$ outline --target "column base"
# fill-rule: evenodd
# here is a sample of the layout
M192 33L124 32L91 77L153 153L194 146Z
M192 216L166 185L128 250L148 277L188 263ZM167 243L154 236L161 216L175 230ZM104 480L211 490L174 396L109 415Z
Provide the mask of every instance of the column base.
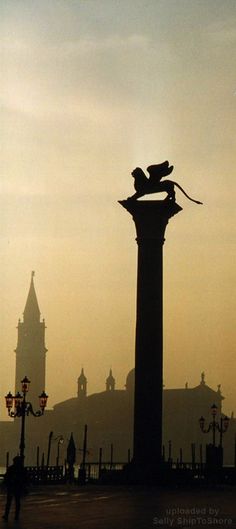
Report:
M124 473L126 483L141 485L164 485L171 482L171 477L172 471L169 463L163 461L158 464L138 464L133 461L126 465L125 466L123 471Z

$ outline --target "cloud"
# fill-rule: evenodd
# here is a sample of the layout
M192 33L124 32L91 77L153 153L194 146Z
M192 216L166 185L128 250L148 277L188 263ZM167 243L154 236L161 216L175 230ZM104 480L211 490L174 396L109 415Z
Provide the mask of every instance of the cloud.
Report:
M94 52L97 54L103 52L108 52L112 53L116 51L120 52L125 51L146 50L150 44L150 40L147 36L140 34L133 34L125 37L118 35L105 36L104 38L97 38L89 37L71 41L65 41L55 47L48 48L48 54L52 53L62 57L68 57Z
M116 103L123 97L122 106L124 112L129 92L129 81L135 68L134 64L143 52L147 58L150 44L149 39L144 35L134 33L123 38L117 35L113 35L97 38L89 36L74 40L62 40L59 44L40 42L34 40L6 37L3 42L4 58L3 64L4 78L1 99L3 108L12 110L35 118L78 119L109 124L114 120L118 119L122 111Z
M47 42L43 41L39 42L31 37L18 38L7 35L2 39L2 49L5 54L13 54L22 58L22 56L31 57L36 53L43 58L47 56L49 59L56 58L74 57L81 54L85 54L93 52L98 53L105 52L122 51L146 49L150 46L151 38L144 34L132 33L134 34L123 36L118 34L110 35L106 35L102 37L88 36L74 39L66 38L68 39L63 38L60 42L56 43Z

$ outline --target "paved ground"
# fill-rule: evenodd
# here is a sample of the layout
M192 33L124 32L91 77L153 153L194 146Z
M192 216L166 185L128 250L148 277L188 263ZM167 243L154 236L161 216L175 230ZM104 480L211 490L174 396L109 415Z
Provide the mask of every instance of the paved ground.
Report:
M4 527L24 529L148 529L178 527L184 529L191 527L200 528L231 528L236 529L236 489L218 489L209 491L199 490L168 490L153 488L93 486L80 487L60 485L62 486L48 486L43 489L36 488L32 489L27 497L23 500L20 522L14 522L12 512L8 522L0 520L0 528ZM0 508L3 513L5 499L4 495L0 493Z

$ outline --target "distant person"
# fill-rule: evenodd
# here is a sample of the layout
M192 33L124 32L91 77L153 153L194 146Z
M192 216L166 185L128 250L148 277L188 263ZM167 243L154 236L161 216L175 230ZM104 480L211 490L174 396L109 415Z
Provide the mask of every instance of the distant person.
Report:
M13 465L9 466L5 475L3 483L7 490L7 497L4 516L3 514L3 519L7 521L9 514L13 498L15 499L15 520L19 519L20 510L21 502L21 497L25 494L26 478L26 472L23 465L22 459L19 455L13 458Z

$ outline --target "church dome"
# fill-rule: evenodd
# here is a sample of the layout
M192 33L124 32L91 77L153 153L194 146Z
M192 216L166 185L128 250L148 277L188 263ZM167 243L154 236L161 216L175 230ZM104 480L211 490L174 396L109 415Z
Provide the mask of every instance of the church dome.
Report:
M134 391L135 377L135 369L133 368L128 374L126 380L126 390L130 392L132 392Z

